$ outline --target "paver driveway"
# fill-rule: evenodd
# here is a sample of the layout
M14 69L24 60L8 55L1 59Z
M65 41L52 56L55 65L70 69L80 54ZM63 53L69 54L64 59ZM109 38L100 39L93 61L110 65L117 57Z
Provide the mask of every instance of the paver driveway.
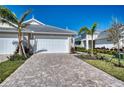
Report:
M124 84L122 81L118 80L111 76L107 74L100 70L99 70L92 66L84 62L70 54L35 54L30 58L15 72L0 85L2 86L6 86L10 87L14 86L18 87L31 86L33 87L48 86L52 87L51 86L55 87L55 86L59 87L60 86L69 87L73 86L77 87L82 86L120 86L124 86Z

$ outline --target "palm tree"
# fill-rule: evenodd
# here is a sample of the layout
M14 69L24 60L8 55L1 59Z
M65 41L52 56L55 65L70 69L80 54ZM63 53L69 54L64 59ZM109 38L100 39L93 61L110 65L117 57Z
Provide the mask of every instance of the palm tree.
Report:
M0 22L5 23L17 28L18 32L18 54L21 55L25 52L23 51L22 46L22 29L26 27L27 25L28 24L23 24L23 23L25 19L31 12L31 10L28 10L25 12L24 13L20 19L18 19L16 15L9 9L3 6L0 6Z
M78 34L81 35L85 30L85 33L91 36L91 40L92 40L91 44L92 48L91 49L91 54L93 57L93 34L95 33L97 24L95 23L94 23L91 28L92 29L90 29L86 27L82 27L79 32Z

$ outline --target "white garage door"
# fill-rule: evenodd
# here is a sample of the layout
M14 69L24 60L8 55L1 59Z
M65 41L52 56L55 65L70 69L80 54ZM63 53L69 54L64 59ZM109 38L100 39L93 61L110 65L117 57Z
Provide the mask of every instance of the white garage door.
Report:
M49 53L68 53L69 52L68 49L68 39L66 38L64 39L38 39L36 40L37 44L37 47L36 52Z
M11 37L6 38L8 37L4 38L0 37L0 54L13 54L16 48L17 43L15 42L17 42L17 38L11 38L13 37L9 38Z

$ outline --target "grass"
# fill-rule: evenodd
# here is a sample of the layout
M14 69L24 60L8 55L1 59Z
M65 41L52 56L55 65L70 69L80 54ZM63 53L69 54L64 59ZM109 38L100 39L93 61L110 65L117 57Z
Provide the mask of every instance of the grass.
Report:
M25 60L19 60L11 61L10 60L0 63L0 84L2 82L11 74L20 66L24 63Z
M94 60L88 59L90 60L85 59L85 61L84 58L80 57L82 59L86 62L89 64L93 65L94 66L99 69L100 69L109 74L115 77L116 78L121 80L124 81L124 68L119 67L115 66L110 62L106 62L101 60Z
M107 57L105 58L111 58L112 56L112 55L100 53L97 54L100 55ZM118 58L113 58L112 61L113 62L115 63L118 62ZM124 59L120 59L121 64L124 64Z

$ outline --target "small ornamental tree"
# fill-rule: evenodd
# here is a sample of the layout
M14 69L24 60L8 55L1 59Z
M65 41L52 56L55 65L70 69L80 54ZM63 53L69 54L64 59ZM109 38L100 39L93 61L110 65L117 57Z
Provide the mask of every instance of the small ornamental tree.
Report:
M118 21L113 21L112 24L112 28L108 30L108 38L111 42L112 40L113 45L116 46L117 46L118 58L118 65L121 66L120 57L120 50L121 46L120 48L120 42L122 38L122 31L124 31L124 28L122 28L122 24L117 22Z

